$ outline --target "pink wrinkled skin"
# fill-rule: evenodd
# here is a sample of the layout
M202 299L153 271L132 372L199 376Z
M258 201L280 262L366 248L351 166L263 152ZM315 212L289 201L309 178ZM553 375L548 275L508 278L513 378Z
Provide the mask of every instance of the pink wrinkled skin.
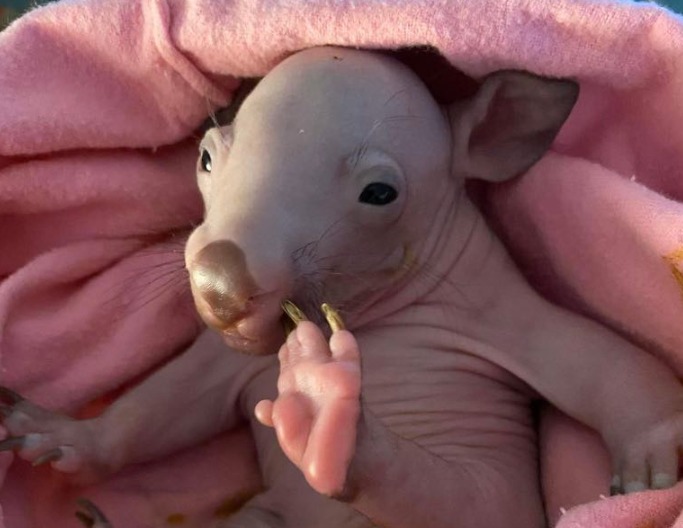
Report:
M201 211L188 178L195 146L185 144L158 151L78 151L83 148L154 147L186 138L206 113L206 98L221 105L236 84L224 75L262 75L291 51L319 44L338 43L371 47L426 42L436 44L449 59L476 76L507 67L581 79L582 99L554 149L566 155L549 155L518 182L496 188L491 214L499 217L508 242L547 294L626 330L680 371L680 289L673 274L679 245L678 106L681 36L679 20L655 6L622 2L554 1L515 5L487 2L349 5L247 3L219 5L212 2L147 2L68 2L37 11L2 35L0 165L2 172L2 276L13 275L2 283L2 381L52 409L71 411L153 367L196 334L192 310L179 311L175 295L154 297L147 273L132 282L130 277L165 260L141 235L177 229L199 219ZM227 445L225 436L212 449L136 468L88 492L125 526L163 522L169 514L213 511L230 492L234 479L244 482L250 470L247 443ZM670 526L682 507L679 488L598 501L598 492L607 492L608 468L596 440L565 421L544 429L544 486L550 518L557 518L560 508L594 499L598 502L569 511L560 523L567 526L620 526L642 522ZM72 522L73 498L84 491L70 488L48 471L32 471L15 462L0 497L8 525L15 527ZM390 28L377 29L377 20L395 20Z
M673 487L678 477L678 442L683 434L683 392L673 372L658 360L605 327L549 303L530 287L463 188L467 178L499 184L525 171L545 153L574 106L580 88L572 81L542 78L519 72L501 72L487 77L472 97L440 107L415 74L392 58L368 52L328 47L303 51L282 62L247 96L232 125L211 129L200 143L197 177L205 208L204 222L189 237L184 254L196 306L203 320L224 338L208 330L187 350L91 420L72 421L10 395L4 422L12 438L24 438L16 453L33 463L56 452L51 467L85 481L98 480L127 466L173 453L250 421L265 489L219 526L335 526L450 527L455 517L463 527L546 526L538 477L538 458L531 403L539 395L601 434L612 457L613 486L624 492ZM314 320L301 323L274 357L283 340L280 305L290 298ZM318 306L324 301L339 309L351 330L332 333L328 347Z

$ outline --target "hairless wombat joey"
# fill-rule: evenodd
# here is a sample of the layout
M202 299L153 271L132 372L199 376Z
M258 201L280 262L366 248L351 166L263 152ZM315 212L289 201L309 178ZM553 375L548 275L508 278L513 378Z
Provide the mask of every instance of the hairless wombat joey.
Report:
M615 489L627 491L672 486L678 479L678 448L683 437L682 390L673 373L651 356L604 327L545 301L528 285L463 189L467 178L504 182L524 172L546 152L576 102L579 87L573 81L541 78L524 72L498 72L487 77L473 96L447 105L438 104L414 72L385 54L329 47L301 51L280 63L247 96L231 125L209 129L200 145L196 175L206 208L204 220L187 241L185 257L197 310L210 328L184 353L121 398L97 419L73 422L19 399L5 398L4 422L13 437L4 444L29 460L49 460L56 470L99 477L127 464L168 454L250 420L266 488L231 518L216 522L217 526L451 528L542 527L545 523L539 486L535 433L529 404L538 394L601 433L612 455ZM299 323L287 337L282 330L282 303Z

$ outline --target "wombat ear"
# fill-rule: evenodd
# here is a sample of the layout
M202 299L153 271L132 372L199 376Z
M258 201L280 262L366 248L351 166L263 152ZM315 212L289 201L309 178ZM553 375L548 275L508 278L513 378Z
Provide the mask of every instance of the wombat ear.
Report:
M449 112L454 139L454 170L467 176L492 181L503 181L524 172L540 159L550 146L570 113L578 97L579 87L574 81L545 78L522 72L504 71L492 74L486 78L478 91L472 98L456 103L449 108Z

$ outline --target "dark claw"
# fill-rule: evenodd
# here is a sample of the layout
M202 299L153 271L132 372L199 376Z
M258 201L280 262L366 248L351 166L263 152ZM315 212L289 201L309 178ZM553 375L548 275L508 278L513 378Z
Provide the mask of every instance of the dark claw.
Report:
M42 465L51 462L56 461L61 459L63 455L61 448L54 448L37 458L32 464L34 467Z
M82 524L88 528L92 528L94 524L95 521L88 515L80 511L75 511L75 515L79 520Z
M20 395L14 391L5 387L0 386L0 399L4 400L8 404L15 405L24 400L24 398Z
M92 501L84 498L79 498L76 503L86 511L77 511L75 515L87 528L92 528L97 524L99 528L112 528L112 526L104 515Z
M0 451L9 451L21 448L23 446L25 438L22 436L17 437L9 437L4 440L0 441Z

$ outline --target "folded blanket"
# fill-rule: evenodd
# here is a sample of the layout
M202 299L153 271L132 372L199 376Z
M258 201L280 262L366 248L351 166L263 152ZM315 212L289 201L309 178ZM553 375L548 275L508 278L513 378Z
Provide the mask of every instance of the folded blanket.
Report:
M70 0L36 9L0 35L0 381L48 408L87 414L179 351L197 334L199 328L182 269L182 245L189 228L201 219L201 205L194 183L195 131L210 110L228 103L241 78L263 75L286 55L306 47L329 44L379 49L431 44L466 74L477 77L499 69L521 69L544 75L575 77L583 86L579 103L549 155L519 180L488 191L485 207L534 284L553 300L583 312L634 338L683 374L683 218L683 98L683 20L659 6L615 0L395 0L387 3L370 0ZM162 461L128 469L105 483L84 490L73 486L47 468L33 470L7 453L0 456L0 528L75 527L73 497L85 494L97 502L119 527L200 526L210 517L224 514L259 483L248 434L239 430ZM560 527L673 527L683 506L683 487L607 499L610 465L597 435L550 409L541 424L543 480L548 517Z

